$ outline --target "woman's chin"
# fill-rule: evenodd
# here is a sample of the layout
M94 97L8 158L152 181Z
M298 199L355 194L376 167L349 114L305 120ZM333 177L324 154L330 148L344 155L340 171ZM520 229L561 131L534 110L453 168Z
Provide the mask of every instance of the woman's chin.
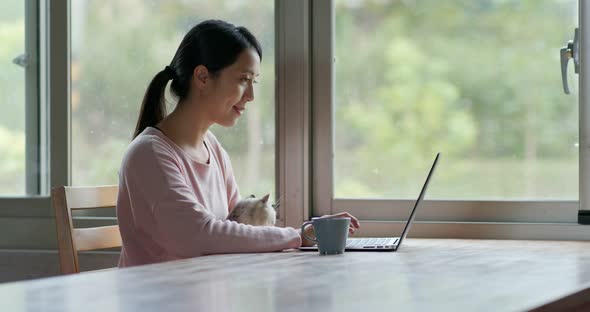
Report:
M217 124L223 127L229 128L235 126L237 123L237 119L234 119L230 120L226 120L222 122L218 122Z

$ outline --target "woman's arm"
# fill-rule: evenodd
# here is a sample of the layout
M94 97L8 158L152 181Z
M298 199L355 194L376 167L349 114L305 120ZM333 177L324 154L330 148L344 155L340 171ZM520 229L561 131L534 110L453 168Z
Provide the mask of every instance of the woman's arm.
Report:
M148 203L154 203L148 207L137 207L137 209L150 209L156 224L156 229L143 229L153 233L153 239L168 252L179 257L191 257L209 254L226 253L279 251L285 249L298 247L301 243L299 234L295 229L274 227L256 227L218 219L200 204L185 179L177 159L165 144L153 139L150 144L144 144L136 154L141 156L127 162L126 171L132 173L127 176L127 184L132 192L140 193L147 198Z

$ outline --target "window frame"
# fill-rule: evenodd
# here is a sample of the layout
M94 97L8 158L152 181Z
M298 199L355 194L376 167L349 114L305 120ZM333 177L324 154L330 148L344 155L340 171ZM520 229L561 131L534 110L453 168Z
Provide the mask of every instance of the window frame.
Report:
M8 240L0 242L0 248L55 248L53 223L54 213L48 193L51 186L71 185L71 151L70 66L71 46L70 15L71 1L29 0L38 4L39 52L40 57L39 68L40 75L36 92L39 103L31 104L38 107L38 126L27 130L37 135L33 143L45 147L40 149L35 157L48 160L44 168L41 160L40 165L48 181L37 180L40 193L36 195L0 197L0 231ZM309 18L310 1L295 1L275 0L275 29L276 69L277 81L275 86L276 112L276 191L281 200L279 226L298 226L308 217L309 197L309 146L308 139L310 99ZM79 222L93 224L111 224L116 218L100 216L86 216L76 218ZM12 234L24 231L28 233L27 238ZM287 37L291 40L281 40Z
M39 10L39 25L34 26L44 30L37 38L31 39L32 44L39 39L39 47L46 49L47 64L40 63L39 70L41 74L40 82L36 87L33 79L31 91L38 95L39 103L33 101L30 107L39 108L30 119L38 124L26 129L31 133L31 144L41 144L45 141L48 147L45 152L49 154L50 186L69 185L71 181L71 151L70 70L71 41L70 24L70 1L46 2L42 0L29 0L39 5L39 9L33 6L27 9L28 16L34 16ZM298 192L290 192L291 187L285 186L293 179L287 179L285 175L298 176L299 185L305 180L302 175L286 164L292 161L303 161L302 157L296 156L306 147L306 142L298 140L306 136L307 122L304 118L308 113L309 100L307 95L309 91L309 59L303 56L309 48L308 38L309 30L308 13L310 4L307 0L298 2L275 0L275 36L276 60L275 65L277 80L275 95L277 116L277 156L277 173L276 177L277 193L291 197L302 195ZM41 187L40 195L0 197L0 205L7 207L27 205L37 213L22 213L22 210L0 209L0 216L51 216L45 209L49 200L47 183L43 189L42 181L36 181L35 187ZM45 118L49 127L46 133L41 132ZM294 129L304 130L295 137L290 131ZM293 209L286 209L284 204L281 211L291 213ZM301 198L296 201L303 206L305 200ZM280 40L284 36L289 36L292 40ZM39 116L47 106L46 115ZM30 159L38 159L39 155L32 155ZM302 101L308 105L299 106ZM293 83L299 87L293 88Z
M42 125L40 123L40 115L41 111L39 86L40 70L40 21L40 1L34 0L25 0L25 53L26 65L24 66L25 74L25 178L25 195L37 195L41 194L41 181L43 176L41 170L41 151L42 147L40 143Z
M25 74L25 168L25 191L23 196L1 196L0 200L7 200L14 201L21 198L28 198L43 195L47 185L47 165L44 161L47 151L43 144L46 131L42 130L47 126L45 121L46 117L41 94L44 89L41 84L41 75L45 72L41 66L44 62L41 48L46 36L41 32L41 26L45 20L44 8L46 4L41 0L26 0L24 3L25 43L23 55L26 64L22 65Z
M332 105L322 105L318 103L333 103L333 38L331 34L334 27L333 0L319 1L299 1L275 0L276 89L276 186L282 200L280 226L300 227L301 223L313 216L349 211L358 216L364 224L358 234L376 236L400 232L413 201L358 200L333 199L333 168L324 164L332 164L333 143ZM9 238L0 243L0 248L55 248L53 216L50 197L46 194L50 186L69 185L71 180L70 83L70 1L54 1L36 0L39 6L39 42L38 117L37 144L42 147L38 152L40 160L47 159L46 167L39 161L41 170L46 170L47 181L43 182L42 173L39 183L41 195L0 198L0 234ZM576 210L590 205L590 192L584 190L590 180L590 144L586 143L590 133L590 123L580 122L580 146L588 147L580 151L580 201L517 202L509 201L425 201L419 212L411 236L416 237L490 238L507 239L565 239L586 240L590 239L590 228L576 224ZM582 53L590 54L590 32L584 30L582 17L590 16L590 5L579 0ZM590 93L590 80L583 78L590 75L590 68L581 62L580 103L587 103ZM80 219L85 222L111 222L115 218L85 217ZM580 105L580 120L590 120L590 112ZM374 211L358 207L377 207ZM14 235L24 231L28 235Z
M313 216L332 214L347 211L365 221L370 228L366 230L374 235L391 235L391 227L371 224L372 220L379 222L403 223L407 218L415 200L376 200L335 198L333 161L334 153L334 92L335 88L334 53L334 39L335 19L334 0L313 2L312 12L313 56L312 84L313 92L313 182ZM562 224L577 225L578 209L590 205L590 191L586 186L590 180L590 172L588 168L590 161L590 146L587 142L590 132L590 114L585 108L590 90L590 82L583 77L589 74L588 67L581 61L580 88L580 141L585 148L580 148L580 192L579 201L516 201L424 200L417 214L416 230L420 236L443 237L459 229L460 224L487 224L488 229L490 223L513 224L513 226L528 224ZM578 0L581 35L580 42L584 43L590 41L590 32L584 30L584 21L590 14L590 5ZM561 234L557 232L552 234L554 238L562 238L575 237L570 232L589 231L582 226L574 226L575 230ZM438 222L447 226L435 229L422 226L428 222ZM590 46L581 46L582 60L589 56ZM499 237L498 232L481 229L491 234L483 237ZM481 236L473 232L465 237ZM533 234L526 238L536 238ZM557 46L554 53L558 53Z
M28 62L26 69L26 92L35 96L26 96L26 146L26 195L0 197L0 217L19 217L50 218L54 217L49 194L49 185L68 185L70 153L69 140L69 26L69 1L27 0L25 4L26 37L26 50Z
M310 89L311 66L310 53L310 11L311 5L309 0L294 1L282 0L275 0L275 62L276 84L275 88L276 118L276 165L276 192L281 200L279 219L277 225L297 228L309 218L311 193L310 186L310 112L311 108Z

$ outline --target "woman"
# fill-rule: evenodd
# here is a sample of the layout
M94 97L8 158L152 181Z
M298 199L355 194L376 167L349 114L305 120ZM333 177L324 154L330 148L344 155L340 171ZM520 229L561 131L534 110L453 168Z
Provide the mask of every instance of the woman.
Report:
M170 64L154 76L145 93L133 140L124 156L120 170L117 215L123 243L119 265L123 267L219 253L266 252L299 247L302 243L299 231L293 228L255 227L225 220L230 210L239 200L239 194L229 157L215 137L208 129L215 123L230 128L245 111L248 103L254 99L253 84L258 73L262 54L259 42L246 28L215 20L199 23L186 34ZM178 99L178 104L172 113L166 116L164 92L169 80L171 80L170 90ZM358 225L358 221L345 212L337 216L350 216L352 220L351 233Z

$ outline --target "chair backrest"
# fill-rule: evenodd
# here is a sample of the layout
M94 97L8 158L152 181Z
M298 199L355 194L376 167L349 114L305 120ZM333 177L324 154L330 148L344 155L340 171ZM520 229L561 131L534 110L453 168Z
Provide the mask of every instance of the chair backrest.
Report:
M61 274L79 273L78 251L83 251L115 247L121 246L121 238L118 225L89 228L74 228L72 220L72 210L100 208L113 208L116 204L118 186L113 185L111 186L83 187L67 187L61 186L52 188L52 200L55 211L56 224L60 270Z

